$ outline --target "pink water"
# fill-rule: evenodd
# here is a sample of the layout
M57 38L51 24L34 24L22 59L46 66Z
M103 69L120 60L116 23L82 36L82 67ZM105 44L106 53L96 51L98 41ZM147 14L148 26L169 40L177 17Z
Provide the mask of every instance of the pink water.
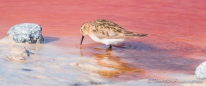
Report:
M120 66L110 66L100 63L99 65L116 68L117 72L105 74L105 71L97 72L104 77L116 80L134 80L149 77L161 77L160 73L168 73L193 74L198 65L206 60L206 37L205 31L206 25L206 2L199 0L135 0L121 0L117 1L107 0L95 0L91 1L73 0L63 0L59 1L55 0L37 0L33 1L23 0L1 0L0 3L0 37L3 38L10 27L16 24L21 23L28 22L40 24L43 29L43 36L45 37L46 43L52 43L58 46L70 49L72 47L79 47L81 35L79 31L80 27L84 22L93 21L100 18L110 20L118 24L128 30L138 33L145 33L149 34L148 37L139 39L130 39L121 44L114 46L113 50L109 56L104 53L107 46L96 43L87 36L84 41L82 51L84 55L95 59L100 60L106 56L112 61L119 64ZM80 52L69 52L67 54L80 55ZM137 72L136 70L140 70L142 72Z

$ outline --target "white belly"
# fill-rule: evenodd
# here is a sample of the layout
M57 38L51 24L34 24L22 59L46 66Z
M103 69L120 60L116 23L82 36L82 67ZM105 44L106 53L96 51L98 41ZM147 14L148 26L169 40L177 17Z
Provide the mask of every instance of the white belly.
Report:
M89 36L96 42L97 42L105 44L105 45L116 44L120 42L123 42L125 40L123 39L109 39L103 38L105 39L99 39L98 37L94 36Z

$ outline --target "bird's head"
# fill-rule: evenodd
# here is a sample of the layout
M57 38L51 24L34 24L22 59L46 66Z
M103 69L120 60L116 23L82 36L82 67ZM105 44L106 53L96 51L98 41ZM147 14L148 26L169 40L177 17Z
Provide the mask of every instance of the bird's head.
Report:
M80 31L82 34L82 36L84 36L88 34L89 32L89 31L91 24L92 23L89 22L85 23L81 26Z
M82 37L80 45L82 44L83 40L85 35L89 34L89 31L91 27L91 22L86 22L88 23L85 23L81 26L80 31L82 35Z

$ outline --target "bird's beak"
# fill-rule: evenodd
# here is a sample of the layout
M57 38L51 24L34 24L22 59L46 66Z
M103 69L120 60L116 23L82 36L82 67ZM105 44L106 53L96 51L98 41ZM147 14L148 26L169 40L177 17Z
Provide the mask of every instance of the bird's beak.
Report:
M82 43L84 38L83 34L82 36L80 45L82 45Z

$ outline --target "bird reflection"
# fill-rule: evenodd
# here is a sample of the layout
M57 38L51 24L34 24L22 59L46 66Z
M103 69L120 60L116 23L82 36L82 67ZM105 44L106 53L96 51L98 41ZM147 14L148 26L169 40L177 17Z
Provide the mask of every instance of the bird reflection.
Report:
M130 67L127 64L127 63L122 60L117 56L112 56L111 53L112 51L111 50L107 50L105 54L98 54L98 53L93 55L92 58L96 59L95 60L95 62L97 65L109 68L111 68L114 70L102 70L94 71L98 74L106 78L111 78L124 74L131 75L135 74L136 75L144 75L144 71L143 69Z

